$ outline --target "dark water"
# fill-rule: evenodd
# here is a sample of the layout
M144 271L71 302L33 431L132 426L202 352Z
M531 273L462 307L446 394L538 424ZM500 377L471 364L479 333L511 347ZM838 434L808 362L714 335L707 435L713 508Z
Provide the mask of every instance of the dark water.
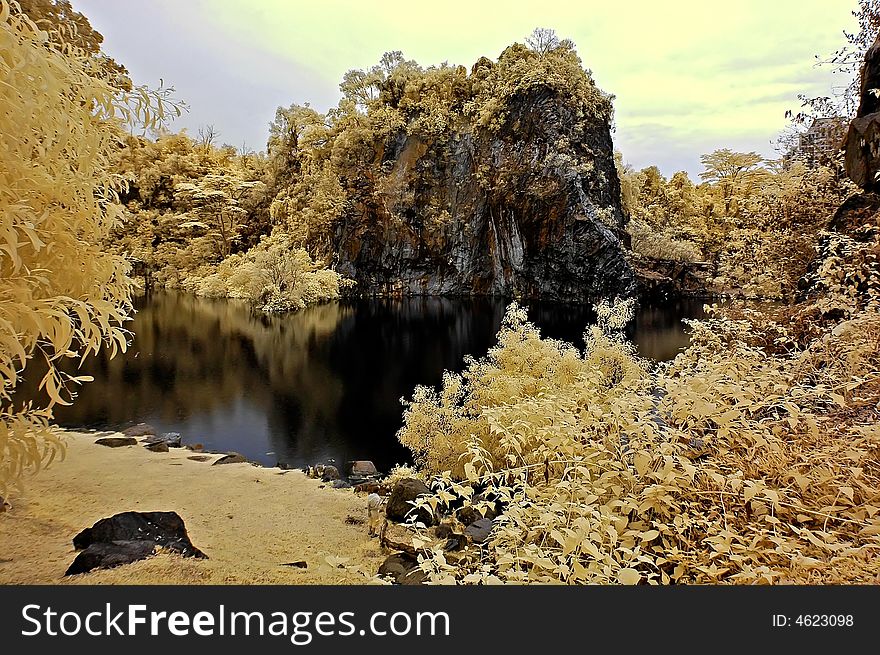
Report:
M182 294L158 293L139 301L138 312L130 327L136 335L127 353L111 360L100 356L86 361L84 370L96 379L82 388L74 406L56 408L57 423L70 427L117 428L143 420L160 430L181 432L185 443L202 443L210 451L238 451L249 458L270 465L281 462L298 467L321 462L372 459L382 471L408 460L408 452L394 438L401 423L401 396L409 397L416 384L439 384L444 369L461 370L463 355L482 356L493 344L506 306L503 300L483 299L456 300L435 298L337 303L314 307L292 315L271 317L256 312L242 302L204 299ZM689 342L680 319L702 316L702 301L689 301L642 309L629 332L644 356L668 360ZM593 317L587 307L532 304L529 313L545 335L582 344L582 333Z

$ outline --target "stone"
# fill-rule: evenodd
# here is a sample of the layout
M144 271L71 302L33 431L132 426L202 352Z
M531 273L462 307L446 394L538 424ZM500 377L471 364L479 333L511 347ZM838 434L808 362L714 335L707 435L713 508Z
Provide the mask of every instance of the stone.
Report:
M167 443L163 441L159 441L154 443L147 443L144 447L148 450L154 452L169 452L169 447Z
M129 511L99 520L92 526L83 530L73 538L73 544L76 549L85 549L94 544L121 541L147 541L153 544L167 548L185 556L206 559L206 555L191 543L183 519L174 511L143 512Z
M405 586L410 585L421 585L427 580L428 574L419 567L417 567L409 571L402 576L398 577L398 583Z
M79 553L63 575L67 576L85 573L98 568L103 569L112 568L145 559L155 554L156 543L143 540L118 540L110 542L100 542L92 544Z
M150 445L158 443L164 443L169 447L181 447L181 435L177 432L168 432L160 435L150 435L142 441L146 444Z
M366 460L357 460L348 462L348 471L349 475L359 477L369 477L378 475L378 470L372 461Z
M441 549L447 552L455 552L464 549L467 545L467 537L460 534L452 534L443 545Z
M482 518L469 525L465 530L465 535L475 543L480 544L484 543L489 539L493 524L492 519Z
M137 445L138 441L132 437L106 437L95 440L96 444L114 448Z
M204 448L203 444L199 443L195 443L197 444L187 444L185 447L189 450L195 452L201 452L205 449Z
M138 424L125 428L122 432L125 436L132 437L141 437L149 435L155 435L156 433L155 429L150 425L146 423L138 423Z
M12 508L11 504L2 496L0 496L0 513L6 512Z
M332 481L331 486L332 488L337 489L351 488L352 486L350 482L341 479L337 479Z
M860 95L860 104L854 120L850 123L845 142L845 157L844 164L847 175L860 187L867 192L876 192L880 191L880 131L880 101L875 94L875 90L880 86L880 33L866 53L861 70Z
M413 478L403 478L395 484L388 498L386 506L386 516L390 521L404 522L414 508L411 502L424 495L430 494L431 490L420 480ZM421 508L415 512L417 520L430 527L434 522L433 514L426 508Z
M463 506L457 510L455 514L457 519L463 524L467 526L482 518L494 519L499 515L498 504L493 500L481 493L476 495L472 498L470 503Z
M395 582L399 582L409 573L418 567L418 562L412 555L402 552L389 555L381 565L378 570L379 575L385 577L389 577Z
M354 485L354 491L358 493L363 493L370 494L374 493L383 496L387 496L391 490L387 484L375 481L368 481Z
M305 569L308 565L306 561L299 561L291 562L282 564L282 566L287 566L289 567Z
M234 452L230 452L212 463L212 465L234 464L237 463L246 463L249 461L243 455Z
M464 118L426 139L410 124L377 138L363 149L369 156L351 165L351 185L369 190L341 214L333 243L335 271L355 281L361 293L380 296L495 295L527 299L587 303L616 296L631 297L636 293L635 276L624 252L625 217L621 206L619 178L614 165L609 108L597 100L595 109L586 106L569 90L536 83L499 101L500 122L491 128ZM446 221L437 219L436 207L443 207ZM500 58L516 57L516 51L508 49Z
M208 461L212 458L211 457L207 455L195 455L187 457L187 459L199 462L204 462Z
M340 479L340 475L338 470L335 466L329 465L325 465L321 473L321 477L322 481L327 482L336 481Z
M434 527L433 532L434 536L438 539L447 539L451 536L453 532L453 527L445 523Z
M304 471L307 476L316 479L320 479L325 482L330 482L341 478L338 470L335 466L327 464L317 464L317 465L307 467Z

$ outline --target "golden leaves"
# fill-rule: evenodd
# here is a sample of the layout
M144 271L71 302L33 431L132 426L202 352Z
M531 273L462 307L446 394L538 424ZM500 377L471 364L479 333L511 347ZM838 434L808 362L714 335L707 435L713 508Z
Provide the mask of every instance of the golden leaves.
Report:
M875 423L850 425L831 420L829 411L853 411L834 402L830 391L853 379L875 382L857 386L868 408L880 401L877 373L880 324L876 314L864 315L856 327L829 336L825 346L861 353L831 362L820 352L772 354L754 345L767 321L759 312L737 322L719 316L697 324L691 348L653 375L638 366L610 385L602 363L633 357L600 332L587 353L572 355L571 347L541 338L519 308L512 308L499 335L499 346L481 360L470 360L463 374L446 374L441 391L418 389L408 407L401 439L416 450L429 473L448 465L441 500L450 505L456 477L496 495L506 510L494 529L491 546L442 576L466 583L479 582L489 574L509 582L622 583L772 583L780 581L857 580L864 567L856 562L880 549L880 508L865 501L878 496L880 470L875 466L880 437ZM554 384L553 372L573 363L576 383ZM652 393L655 385L663 389L660 400ZM780 333L772 323L766 331Z
M129 106L130 97L95 76L88 54L71 47L47 41L46 36L6 0L0 0L0 131L3 183L0 193L0 429L0 494L25 472L49 463L60 452L61 444L48 427L52 405L70 403L72 386L87 381L86 377L67 374L56 368L63 357L82 357L107 345L115 351L126 347L126 333L122 326L130 311L131 282L127 276L129 265L123 258L106 253L101 244L115 222L118 210L112 206L120 180L109 171L110 154L117 149L121 121L139 112L141 118L153 119L149 92L141 91L136 109ZM48 370L40 385L47 397L36 404L12 407L12 393L17 384L19 372L36 352L44 356Z

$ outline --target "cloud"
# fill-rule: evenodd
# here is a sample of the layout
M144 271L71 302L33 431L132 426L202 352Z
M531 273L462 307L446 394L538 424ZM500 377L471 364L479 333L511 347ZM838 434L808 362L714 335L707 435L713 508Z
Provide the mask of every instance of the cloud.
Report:
M230 143L262 147L276 106L307 102L324 111L339 100L338 82L346 70L374 65L383 52L396 49L425 65L447 62L469 66L481 56L495 57L513 41L522 41L535 26L549 27L576 43L581 57L603 90L616 95L617 138L627 160L642 162L653 156L666 174L682 168L699 173L699 155L721 146L762 151L785 125L785 110L798 108L797 93L817 95L843 83L814 65L814 54L831 52L842 44L841 29L852 29L849 3L794 0L740 0L723 4L691 0L662 3L651 0L557 2L448 0L438 3L386 0L367 3L353 0L296 1L286 0L141 0L137 2L73 0L105 37L107 50L128 66L138 80L155 84L160 76L173 83L193 110L180 124L192 128L213 122Z

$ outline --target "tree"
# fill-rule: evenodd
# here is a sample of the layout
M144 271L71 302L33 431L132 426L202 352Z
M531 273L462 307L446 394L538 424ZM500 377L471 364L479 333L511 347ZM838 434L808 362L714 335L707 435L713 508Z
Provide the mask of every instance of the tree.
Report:
M269 136L267 148L270 165L276 186L288 185L291 180L301 169L301 153L307 145L319 145L313 140L308 143L301 143L309 130L314 135L325 131L325 120L322 115L307 105L302 106L294 104L287 108L277 107L275 118L269 127Z
M230 172L226 174L209 174L195 182L182 183L175 186L175 193L179 199L191 203L194 207L193 212L199 220L187 222L190 227L201 227L211 229L217 244L217 253L220 258L227 258L232 253L232 242L238 235L240 219L248 212L241 206L243 198L249 193L266 188L262 182L245 180L238 172Z
M197 138L196 142L200 145L203 150L207 151L216 144L216 140L219 138L220 134L213 124L207 124L209 125L199 127L197 131Z
M108 253L101 245L118 217L118 178L110 170L111 155L120 147L123 120L155 126L162 102L143 89L128 94L93 74L93 61L88 51L46 39L38 26L7 0L0 0L0 151L3 184L0 188L0 494L20 481L23 474L51 462L64 447L49 425L54 404L69 404L75 395L70 386L87 380L61 371L61 360L84 357L106 346L114 353L125 348L127 332L122 328L131 311L131 282L126 258ZM24 367L34 358L40 359L47 371L39 386L38 397L25 399L13 395Z
M701 162L706 170L700 174L700 178L711 183L716 183L721 190L723 199L725 203L725 214L729 214L731 207L731 201L735 192L745 187L747 191L754 182L767 172L761 166L765 160L760 154L753 152L743 153L735 152L725 148L701 156Z
M532 50L541 55L544 55L560 46L560 41L554 30L547 28L535 28L531 34L526 39L526 45Z

